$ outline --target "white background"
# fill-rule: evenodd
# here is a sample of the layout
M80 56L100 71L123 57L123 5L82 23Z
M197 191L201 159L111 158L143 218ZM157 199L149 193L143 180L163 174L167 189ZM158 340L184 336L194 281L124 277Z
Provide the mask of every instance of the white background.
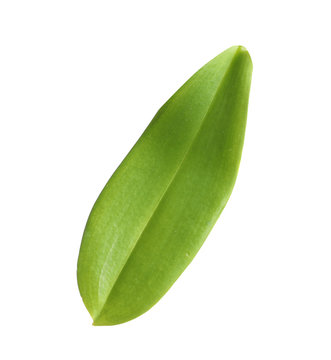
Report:
M331 279L330 182L331 62L329 1L208 1L109 1L29 1L1 0L0 7L0 148L1 159L0 216L0 317L1 336L0 355L1 359L262 359L331 359ZM80 298L76 282L76 265L81 238L89 211L105 183L138 138L158 109L192 74L213 57L231 45L244 45L250 52L254 65L246 138L239 176L232 196L220 219L194 261L163 299L146 314L128 323L112 327L95 327Z

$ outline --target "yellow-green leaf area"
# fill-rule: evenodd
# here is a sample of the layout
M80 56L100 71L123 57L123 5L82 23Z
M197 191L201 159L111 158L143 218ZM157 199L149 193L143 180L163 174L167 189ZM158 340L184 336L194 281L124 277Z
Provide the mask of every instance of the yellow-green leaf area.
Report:
M209 62L188 80L160 109L142 135L107 183L93 207L84 232L79 256L77 272L79 289L84 302L94 321L94 325L113 325L128 321L147 311L163 296L189 264L205 240L224 207L231 193L237 176L244 140L252 67L251 59L246 49L239 45L228 49Z

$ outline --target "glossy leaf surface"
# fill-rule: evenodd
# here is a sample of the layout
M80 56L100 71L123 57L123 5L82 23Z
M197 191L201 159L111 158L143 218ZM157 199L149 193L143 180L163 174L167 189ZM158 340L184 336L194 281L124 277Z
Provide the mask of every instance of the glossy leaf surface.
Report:
M246 49L240 46L230 48L212 60L191 77L165 104L158 112L145 131L107 183L91 211L84 233L79 256L77 273L79 289L84 302L96 325L112 325L130 320L147 311L163 296L193 259L222 211L232 191L238 171L244 139L252 66L250 57Z

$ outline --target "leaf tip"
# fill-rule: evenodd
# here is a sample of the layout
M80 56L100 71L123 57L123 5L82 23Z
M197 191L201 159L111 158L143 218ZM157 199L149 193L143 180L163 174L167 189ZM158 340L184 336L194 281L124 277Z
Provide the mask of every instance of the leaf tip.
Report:
M237 47L237 54L240 54L246 56L250 63L252 66L252 62L251 57L247 49L245 49L247 48L241 45L239 45L235 47Z

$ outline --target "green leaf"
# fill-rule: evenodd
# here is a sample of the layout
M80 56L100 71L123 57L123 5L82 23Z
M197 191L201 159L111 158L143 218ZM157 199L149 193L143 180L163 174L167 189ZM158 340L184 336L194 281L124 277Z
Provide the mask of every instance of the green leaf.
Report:
M94 205L87 222L80 250L77 273L79 289L84 302L94 321L94 325L113 325L128 321L146 312L163 296L189 264L205 240L227 202L233 188L237 174L243 146L252 69L251 59L246 49L240 46L230 48L213 59L192 76L160 109L142 135L107 183Z

